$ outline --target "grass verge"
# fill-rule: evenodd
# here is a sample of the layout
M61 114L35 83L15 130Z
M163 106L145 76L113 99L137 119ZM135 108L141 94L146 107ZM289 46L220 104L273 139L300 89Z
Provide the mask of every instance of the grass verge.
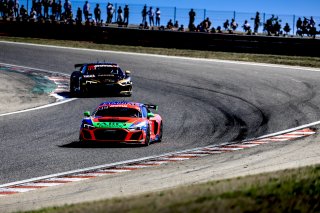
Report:
M320 212L320 165L296 169L286 170L260 175L250 176L219 181L213 181L201 184L179 187L174 189L134 196L129 197L119 198L59 207L48 208L37 211L30 211L33 213L67 213L71 212L78 213L84 213L89 212L93 213L112 212L130 212L134 213L138 212L149 213L159 212L163 213L168 212L233 212L237 213L242 212L271 212L275 213L279 212L302 212L300 213Z
M200 58L218 59L238 61L278 64L298 66L302 66L320 68L320 57L291 56L261 54L234 53L226 52L201 51L199 50L177 49L159 48L136 46L115 45L105 44L99 44L91 42L80 41L60 40L30 38L14 37L0 36L0 40L10 41L17 42L23 42L40 44L82 48L105 50L123 51L128 52L144 53L177 56L195 57Z

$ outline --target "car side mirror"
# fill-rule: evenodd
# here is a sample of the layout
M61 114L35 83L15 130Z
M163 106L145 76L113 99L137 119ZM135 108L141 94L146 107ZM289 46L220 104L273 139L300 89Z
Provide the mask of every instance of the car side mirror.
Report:
M90 112L89 111L85 111L84 114L85 117L90 117Z
M131 74L131 71L127 70L124 72L128 75Z
M147 115L147 118L151 118L156 116L151 112L150 111Z

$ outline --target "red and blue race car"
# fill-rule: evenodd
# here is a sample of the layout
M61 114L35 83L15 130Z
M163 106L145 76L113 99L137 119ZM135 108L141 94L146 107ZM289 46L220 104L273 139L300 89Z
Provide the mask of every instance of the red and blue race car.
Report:
M115 142L131 144L141 144L147 146L152 142L162 140L163 130L163 122L160 115L152 113L149 109L157 110L158 107L155 105L132 102L120 101L116 101L112 102L104 102L99 105L91 115L89 111L84 112L84 117L81 125L79 138L81 142L95 141L96 142Z

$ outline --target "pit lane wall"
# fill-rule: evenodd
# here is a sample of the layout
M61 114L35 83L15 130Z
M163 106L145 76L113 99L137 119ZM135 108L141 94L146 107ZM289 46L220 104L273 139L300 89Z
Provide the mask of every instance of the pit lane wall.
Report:
M116 25L104 27L54 23L21 22L15 21L0 21L0 35L23 37L31 37L70 40L76 40L91 41L99 43L156 47L203 50L233 52L256 53L307 56L320 56L320 39L283 37L269 36L239 35L233 34L208 33L192 32L182 32L153 29L143 30L135 28L118 27Z

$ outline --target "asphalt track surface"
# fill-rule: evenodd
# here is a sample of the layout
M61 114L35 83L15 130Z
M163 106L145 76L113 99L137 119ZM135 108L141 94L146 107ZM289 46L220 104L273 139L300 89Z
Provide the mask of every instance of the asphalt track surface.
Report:
M0 43L0 62L72 74L74 63L97 61L110 61L118 63L124 69L131 70L134 83L134 89L133 96L129 98L113 97L96 97L79 99L61 105L29 112L0 117L0 184L77 169L138 158L213 144L235 141L256 137L320 120L319 105L320 99L319 86L320 72L305 71L301 69L283 68L200 60L158 57L154 56L136 55L45 47L40 47L18 44L12 44ZM163 142L153 144L149 147L127 146L77 146L78 132L84 110L93 110L100 102L108 100L126 100L157 104L164 121L164 135Z

